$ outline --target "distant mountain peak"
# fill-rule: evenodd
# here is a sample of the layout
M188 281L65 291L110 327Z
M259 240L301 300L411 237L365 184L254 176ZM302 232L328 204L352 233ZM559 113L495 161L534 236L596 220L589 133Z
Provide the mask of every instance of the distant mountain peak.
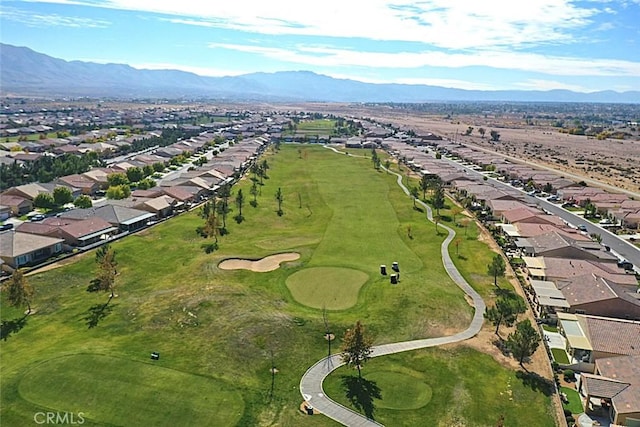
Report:
M0 84L5 94L24 95L63 96L118 97L124 98L147 97L178 98L182 97L239 100L255 99L277 101L371 102L394 102L413 103L439 101L580 102L639 103L640 91L624 92L605 91L589 93L579 93L566 90L536 91L488 91L466 90L423 85L393 84L375 84L346 79L339 79L307 70L267 72L258 72L238 76L216 77L207 77L179 70L157 70L137 69L125 64L101 64L79 61L67 61L36 52L27 47L20 47L0 43Z

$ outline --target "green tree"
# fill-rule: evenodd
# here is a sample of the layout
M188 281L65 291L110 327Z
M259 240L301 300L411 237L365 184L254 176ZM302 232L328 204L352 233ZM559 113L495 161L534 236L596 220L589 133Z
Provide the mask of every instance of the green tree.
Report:
M499 336L499 327L503 324L507 326L512 326L517 319L518 315L526 311L526 306L523 299L515 294L511 296L502 296L497 299L495 305L487 308L483 316L492 323L496 327L495 334Z
M361 377L361 369L364 364L370 357L372 350L372 339L366 335L364 327L359 320L358 320L353 328L346 331L343 338L341 351L342 360L349 365L357 368L359 377Z
M155 171L152 165L146 165L142 168L145 177L153 175Z
M116 252L109 244L102 246L96 251L96 262L98 266L97 275L93 282L93 289L108 292L110 292L109 303L115 295L115 291L117 270Z
M33 289L27 281L21 270L16 269L2 287L2 291L6 294L7 301L9 305L18 308L27 305L27 315L31 313L31 307L30 303L34 293Z
M229 199L231 196L231 187L227 184L223 184L218 190L218 195L221 199L220 203L217 204L218 212L222 218L222 227L220 231L223 235L227 233L226 224L227 215L230 211L229 204Z
M474 128L472 126L468 126L467 130L465 131L465 135L467 136L471 135L472 132Z
M257 207L258 203L257 201L258 189L257 182L253 180L252 185L250 188L250 193L253 197L253 199L250 203L254 208Z
M496 142L498 142L500 138L500 134L496 131L495 130L491 130L490 133L491 141Z
M131 192L129 185L124 185L110 186L106 192L106 196L108 199L117 200L124 199L130 196Z
M481 136L481 138L484 138L484 136L486 132L486 130L482 127L481 126L478 130L478 134L479 132Z
M284 200L282 191L280 187L278 187L278 189L275 195L276 201L277 199L278 207L277 213L280 217L281 216L283 215L282 206L283 200Z
M164 171L165 167L165 165L161 162L157 162L152 165L154 172L160 173Z
M137 187L138 189L143 190L149 189L155 187L157 184L155 180L151 178L144 178L138 182Z
M129 168L126 170L126 176L129 182L138 182L143 179L145 175L143 171L140 167L134 167L136 166Z
M74 201L74 205L78 208L84 209L91 208L92 206L92 199L87 195L79 195Z
M128 185L130 181L124 173L115 173L107 176L108 187L112 187L124 185Z
M422 189L422 198L425 202L426 200L426 193L431 187L431 178L427 175L422 175L419 185L421 191Z
M410 194L413 200L413 208L415 209L417 208L416 203L416 199L418 199L419 195L418 187L412 186L410 188Z
M506 346L513 355L519 362L520 366L524 368L523 363L525 358L527 358L533 355L541 342L540 336L531 323L528 318L522 321L517 323L515 331L508 336Z
M384 166L387 171L388 172L390 168L391 162L391 161L387 159L384 164Z
M239 189L235 199L235 203L238 208L238 214L236 217L236 221L239 223L243 221L242 209L244 204L244 196L242 190L243 189Z
M73 201L73 196L71 191L68 187L62 186L54 188L53 195L54 202L56 206L62 206Z
M504 260L500 254L495 254L491 262L487 267L488 274L494 277L494 286L498 287L497 282L497 278L505 276L506 266Z
M55 201L53 197L50 193L40 193L33 199L33 206L39 208L47 209L51 209L55 207Z
M433 207L436 209L436 213L439 217L440 212L440 208L441 209L445 207L445 196L444 189L442 185L438 185L435 189L433 193L432 199L431 199Z

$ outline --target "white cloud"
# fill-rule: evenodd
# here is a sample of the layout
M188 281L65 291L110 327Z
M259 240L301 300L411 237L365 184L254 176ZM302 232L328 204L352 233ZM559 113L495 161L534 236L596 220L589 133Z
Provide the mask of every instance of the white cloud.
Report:
M31 27L54 26L59 26L77 28L104 28L108 27L112 24L107 21L87 18L68 16L64 16L56 14L40 14L30 12L16 8L0 6L0 18L24 24Z
M509 70L516 70L541 73L551 75L574 76L624 76L635 77L640 76L640 62L591 58L577 58L546 56L538 54L503 51L499 50L478 51L462 54L430 51L389 53L385 52L365 52L325 47L298 45L294 48L279 48L250 45L222 43L210 43L209 47L255 54L280 61L313 66L334 67L357 66L381 68L407 68L434 67L455 68L481 66Z
M530 0L525 2L497 0L469 1L465 0L369 0L365 2L329 0L316 4L295 0L277 0L269 1L239 0L220 2L193 0L33 0L65 4L71 4L159 13L175 17L172 22L190 25L210 26L265 34L352 37L380 40L409 41L429 44L437 47L460 49L470 48L513 47L544 43L572 42L574 30L585 27L595 15L604 12L594 7L582 7L572 0Z

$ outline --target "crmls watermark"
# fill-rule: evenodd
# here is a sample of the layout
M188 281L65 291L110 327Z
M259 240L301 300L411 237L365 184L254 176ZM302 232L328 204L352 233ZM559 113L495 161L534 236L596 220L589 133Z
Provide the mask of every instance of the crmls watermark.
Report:
M70 412L36 412L33 417L35 423L39 425L82 425L85 421L83 412L74 413Z

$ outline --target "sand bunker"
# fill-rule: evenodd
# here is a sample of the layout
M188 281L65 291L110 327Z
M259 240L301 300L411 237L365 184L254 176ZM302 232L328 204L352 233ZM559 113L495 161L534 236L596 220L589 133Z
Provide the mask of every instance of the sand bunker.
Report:
M267 272L275 270L280 267L280 263L296 260L300 258L300 253L283 253L268 256L259 260L237 259L228 259L221 262L218 267L224 270L232 270L243 269L255 272Z

